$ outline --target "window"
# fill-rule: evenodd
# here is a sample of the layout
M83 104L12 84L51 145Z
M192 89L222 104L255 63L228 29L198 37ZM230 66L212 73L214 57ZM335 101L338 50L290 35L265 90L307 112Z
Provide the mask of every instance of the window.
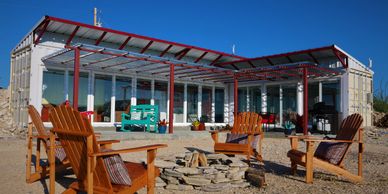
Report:
M334 107L336 111L340 111L340 85L338 81L336 82L326 83L322 83L322 99L324 103L325 101L325 105L332 106Z
M163 120L163 119L167 119L167 92L168 86L167 82L155 81L154 94L154 104L157 105L158 105L160 113L160 119Z
M202 90L202 113L201 120L203 120L205 122L210 122L212 110L212 88L208 87L203 87Z
M43 74L42 98L42 102L43 106L51 104L52 105L58 105L62 103L66 100L65 97L64 75L64 71L62 70L50 70L48 71L44 71Z
M194 85L188 85L187 88L187 118L190 123L198 119L198 86Z
M216 88L215 91L215 121L216 123L220 123L224 122L224 89L218 88Z
M97 74L95 75L94 86L94 121L97 122L110 122L111 120L111 108L112 86L112 76L108 75L101 75Z
M146 80L138 79L137 82L137 94L136 99L137 97L137 103L138 105L143 104L150 104L151 98L151 82L150 80Z
M79 79L78 102L78 110L81 111L87 111L87 97L89 92L88 91L88 73L86 72L80 72L79 75ZM69 72L69 80L68 78L69 83L68 88L69 100L70 104L72 104L73 98L73 77L74 73L73 72Z
M247 88L239 88L238 91L238 112L246 112L247 110Z
M250 87L249 90L249 111L259 113L261 112L261 88L259 87Z
M283 114L287 114L291 112L296 112L297 110L297 98L296 85L287 85L282 87L283 93L282 91L283 97L282 101L283 103Z
M178 123L182 123L183 121L183 110L184 92L184 85L182 84L175 84L174 87L174 121Z
M115 118L116 122L120 122L121 120L121 113L125 112L128 113L130 104L131 104L132 90L132 82L131 78L125 77L121 77L117 76L116 78L115 95Z

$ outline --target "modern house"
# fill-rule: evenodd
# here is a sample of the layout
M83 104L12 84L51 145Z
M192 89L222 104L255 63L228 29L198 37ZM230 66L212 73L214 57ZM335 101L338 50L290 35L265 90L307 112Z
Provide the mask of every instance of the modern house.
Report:
M207 125L232 123L234 111L248 111L274 113L276 117L276 126L282 126L289 112L296 112L300 115L304 115L303 91L302 72L308 82L308 100L305 107L309 113L309 126L319 121L313 115L326 115L320 119L326 127L332 127L349 114L359 112L365 119L364 125L371 125L373 78L373 71L346 52L334 45L261 57L249 58L198 47L86 24L50 16L46 16L41 19L11 52L10 85L11 96L10 100L13 117L20 127L28 123L27 105L32 104L44 114L48 107L60 104L67 100L81 111L93 111L92 120L94 126L112 126L120 121L120 114L127 109L128 105L145 104L159 105L161 119L172 119L175 126L186 126L198 118L207 119ZM73 98L74 90L79 98Z

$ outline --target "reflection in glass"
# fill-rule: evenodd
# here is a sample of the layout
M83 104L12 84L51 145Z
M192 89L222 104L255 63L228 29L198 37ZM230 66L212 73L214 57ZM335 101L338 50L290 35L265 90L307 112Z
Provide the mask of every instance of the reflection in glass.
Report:
M79 82L78 101L78 110L81 111L87 111L87 105L88 87L88 73L86 72L80 72L79 75ZM68 78L69 83L68 88L69 100L70 104L72 104L73 98L73 72L71 71L69 71L69 80Z
M282 91L283 97L283 101L282 99L283 105L283 112L284 114L297 111L297 96L296 85L287 85L282 87L283 93Z
M280 109L280 101L279 96L280 98L279 86L268 86L267 89L267 111L268 113L272 113L276 114L276 122L280 122L278 121Z
M116 77L115 96L115 118L116 122L121 122L121 113L128 113L130 108L132 93L132 84L131 86L132 81L131 78L127 77L122 77L118 76Z
M198 86L192 85L188 85L187 88L187 122L191 123L198 119Z
M150 104L151 98L151 81L149 80L138 79L137 82L137 94L136 99L137 97L137 103L138 105L143 104Z
M174 87L174 121L178 123L182 123L183 121L183 110L184 92L184 85L182 84L175 84Z
M168 99L167 92L168 86L167 82L157 81L155 81L154 94L154 103L159 106L160 116L159 118L162 120L165 119L167 119L167 97Z
M111 120L111 114L110 116L111 108L112 86L112 76L108 75L101 75L97 74L95 75L94 84L94 122L110 122Z
M201 120L203 120L205 122L211 122L212 98L212 88L208 87L203 87L202 90L202 113Z
M247 88L242 88L238 89L238 112L246 112L247 110Z
M58 105L64 102L65 101L64 80L64 71L60 70L49 70L43 72L43 84L42 88L43 92L42 97L42 102L43 106L51 104L52 105Z
M215 88L215 123L220 123L224 122L224 89Z
M250 87L249 90L249 106L250 110L248 111L259 113L261 112L261 88L259 87Z
M339 112L340 110L340 85L338 81L337 82L323 83L322 84L322 99L325 104L326 105L335 107L335 110Z

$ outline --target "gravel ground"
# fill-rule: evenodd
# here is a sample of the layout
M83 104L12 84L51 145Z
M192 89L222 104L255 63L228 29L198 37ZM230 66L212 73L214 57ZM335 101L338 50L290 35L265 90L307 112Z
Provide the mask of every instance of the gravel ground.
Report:
M304 169L300 167L296 176L289 175L290 163L286 155L290 147L289 141L284 138L265 138L263 145L263 155L266 171L266 177L267 187L258 189L260 188L251 187L243 189L230 189L221 193L387 193L388 189L388 146L387 135L384 135L379 138L378 144L374 143L373 139L366 137L366 141L363 164L364 164L364 182L360 184L355 184L348 182L344 179L321 171L316 170L314 174L314 184L304 184ZM42 193L47 192L48 179L30 184L25 183L25 159L26 149L24 140L16 139L2 139L0 142L0 172L3 174L0 177L0 193ZM212 141L210 137L201 139L146 141L144 140L126 141L114 146L115 149L158 143L167 143L169 147L158 151L158 157L169 157L177 153L184 152L189 148L193 147L208 151L212 151ZM353 145L345 161L345 167L353 172L357 173L357 146ZM74 180L74 175L58 175L56 186L56 193L62 192L66 186ZM142 161L146 156L146 152L141 153L122 155L125 160L134 161ZM163 189L157 189L157 193L182 193L182 191L170 191ZM197 189L184 193L198 193ZM142 189L138 193L146 193L146 189ZM303 149L303 142L300 147Z

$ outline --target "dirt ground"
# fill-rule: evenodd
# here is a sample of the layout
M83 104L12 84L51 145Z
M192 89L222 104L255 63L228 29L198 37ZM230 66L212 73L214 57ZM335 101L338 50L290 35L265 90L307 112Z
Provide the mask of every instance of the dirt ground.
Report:
M364 167L363 171L364 175L364 179L363 183L355 184L349 182L339 177L317 170L314 173L314 184L304 184L304 168L300 167L298 170L298 175L294 176L289 174L290 166L290 160L285 156L290 147L289 140L285 138L265 138L263 145L263 157L265 161L266 177L267 186L264 188L251 187L243 189L230 189L221 193L388 193L388 143L382 143L375 144L374 141L366 141L363 163ZM48 179L30 184L25 183L25 175L26 151L25 140L21 139L0 139L0 193L48 193ZM212 141L209 134L209 138L181 140L170 140L150 141L142 140L121 142L113 147L116 148L125 148L156 143L163 143L168 144L168 148L162 149L158 152L158 157L168 157L177 153L185 152L188 148L193 147L212 152ZM357 172L357 146L352 145L351 151L346 157L345 167L355 173ZM74 179L74 175L57 175L56 189L56 193L62 192L66 186L70 184ZM136 161L140 161L146 158L146 152L122 155L125 160ZM182 191L170 191L158 188L156 193L183 193ZM192 190L184 193L198 193L200 191ZM382 135L383 141L387 142L387 135ZM142 189L138 193L146 193L146 189ZM303 149L303 142L301 146Z

